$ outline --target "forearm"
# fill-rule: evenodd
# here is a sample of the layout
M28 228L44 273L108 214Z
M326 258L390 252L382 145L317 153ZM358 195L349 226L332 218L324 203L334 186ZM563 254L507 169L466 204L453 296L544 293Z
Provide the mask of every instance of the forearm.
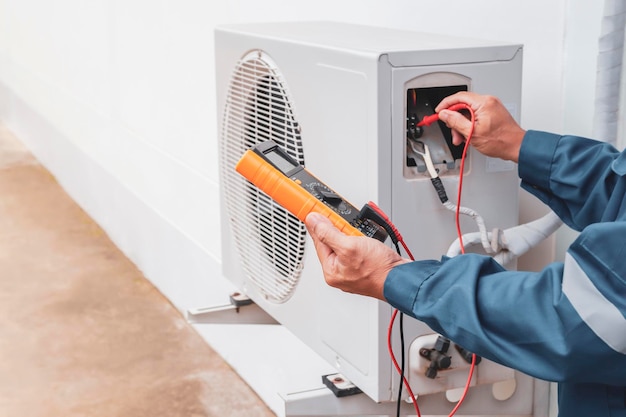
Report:
M598 368L598 361L606 361L626 367L626 356L607 347L582 320L562 291L561 282L564 270L564 264L556 263L538 273L507 271L490 258L477 255L463 255L441 262L428 261L411 263L394 268L389 274L385 283L385 297L395 307L427 324L434 330L479 355L545 380L617 383L626 383L626 376L612 368Z

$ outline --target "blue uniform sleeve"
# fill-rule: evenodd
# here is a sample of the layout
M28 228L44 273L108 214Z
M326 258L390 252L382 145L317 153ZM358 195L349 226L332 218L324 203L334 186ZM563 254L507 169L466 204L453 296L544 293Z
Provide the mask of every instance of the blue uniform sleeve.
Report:
M582 319L562 289L562 279L566 265L559 263L552 264L539 273L507 271L489 257L473 254L468 254L436 261L419 261L398 266L389 273L385 283L384 294L389 303L401 311L426 323L436 332L444 335L460 345L481 356L539 378L552 381L591 382L626 386L626 354L616 351L605 343ZM612 284L623 295L626 287L622 281L620 285ZM613 327L613 331L622 331L624 327ZM620 304L625 309L626 297Z
M621 153L609 144L575 136L563 136L537 131L528 131L522 143L519 159L519 175L522 180L522 187L536 196L555 211L568 226L578 231L592 223L617 220L623 208L625 191L624 182L619 180L626 174L626 153Z

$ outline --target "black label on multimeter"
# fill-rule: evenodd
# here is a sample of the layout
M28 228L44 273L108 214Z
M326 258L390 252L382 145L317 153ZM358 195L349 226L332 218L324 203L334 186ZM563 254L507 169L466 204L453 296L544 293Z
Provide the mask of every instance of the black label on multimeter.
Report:
M371 219L362 218L360 211L337 193L310 173L289 155L273 141L267 141L258 145L251 150L275 168L294 184L300 187L313 197L321 202L363 235L383 241L387 238L387 231ZM308 206L310 198L302 197L302 193L293 193L292 197L281 196L280 204L303 221L308 213L302 214L301 206ZM240 164L245 163L243 157ZM276 196L269 194L277 200ZM310 211L321 211L314 209Z

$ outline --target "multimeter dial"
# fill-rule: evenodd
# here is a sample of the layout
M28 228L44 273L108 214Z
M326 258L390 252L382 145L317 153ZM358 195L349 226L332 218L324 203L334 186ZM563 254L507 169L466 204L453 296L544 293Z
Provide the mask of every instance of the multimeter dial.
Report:
M340 214L347 215L351 213L352 211L350 207L339 195L322 183L316 182L317 183L312 183L308 186L310 193L318 199L322 201L327 205L337 210Z

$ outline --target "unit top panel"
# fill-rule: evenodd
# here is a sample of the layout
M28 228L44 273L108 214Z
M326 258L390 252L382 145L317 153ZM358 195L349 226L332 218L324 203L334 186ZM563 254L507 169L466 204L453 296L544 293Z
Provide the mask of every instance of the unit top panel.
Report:
M516 44L465 37L460 37L380 27L325 21L302 21L300 22L285 22L238 24L217 26L217 32L226 32L271 39L291 43L296 43L326 49L337 49L357 54L388 55L390 64L397 66L419 65L423 62L415 62L416 58L421 61L415 52L421 52L429 57L432 65L432 58L444 54L449 57L450 53L457 54L456 62L509 61L523 48L520 44Z

